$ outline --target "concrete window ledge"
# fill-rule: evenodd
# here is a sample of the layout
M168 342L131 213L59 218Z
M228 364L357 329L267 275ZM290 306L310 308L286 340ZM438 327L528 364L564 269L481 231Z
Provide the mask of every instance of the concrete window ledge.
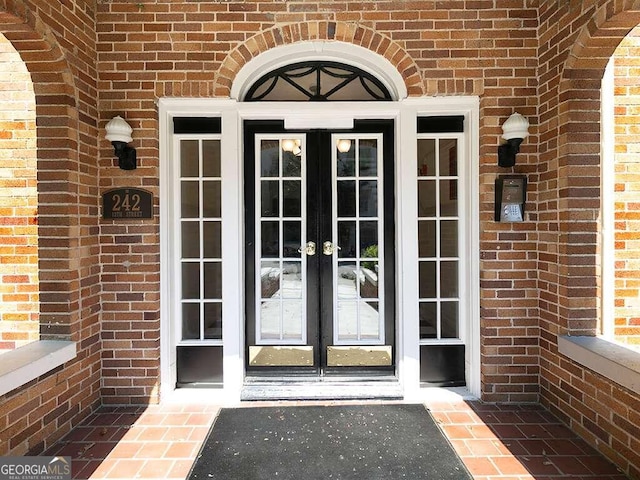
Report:
M559 352L593 371L602 375L636 393L640 394L640 353L624 346L599 337L579 336L558 336L558 343Z
M76 354L76 343L71 341L43 340L33 342L9 352L0 355L0 396L5 394L27 383L75 358Z

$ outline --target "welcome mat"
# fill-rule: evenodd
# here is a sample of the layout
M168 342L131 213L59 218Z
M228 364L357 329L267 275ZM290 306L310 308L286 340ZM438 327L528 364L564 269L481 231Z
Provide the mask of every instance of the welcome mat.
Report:
M459 480L472 480L471 476L423 405L403 404L376 405L315 406L236 408L222 408L189 474L188 480L214 479L225 480L284 480L339 479L394 480L398 479Z

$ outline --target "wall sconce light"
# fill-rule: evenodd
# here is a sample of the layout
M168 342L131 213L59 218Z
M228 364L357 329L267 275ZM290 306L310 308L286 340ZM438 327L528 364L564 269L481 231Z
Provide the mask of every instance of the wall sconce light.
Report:
M511 115L504 123L502 127L503 131L502 138L506 140L506 144L499 145L498 150L498 165L501 167L513 167L515 164L515 159L516 155L519 151L520 144L528 135L528 131L529 123L527 119L517 112Z
M118 159L118 164L121 169L126 170L131 170L136 169L136 149L127 145L132 141L131 134L133 130L131 126L120 116L116 116L106 124L106 139L110 141L114 148L114 152Z

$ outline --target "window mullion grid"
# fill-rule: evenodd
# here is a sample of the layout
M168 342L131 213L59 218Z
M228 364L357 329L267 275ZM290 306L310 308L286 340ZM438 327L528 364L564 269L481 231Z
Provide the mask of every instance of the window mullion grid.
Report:
M361 274L365 274L362 270L361 232L360 191L360 158L359 139L356 138L354 148L355 187L356 195L355 199L356 231L356 269L357 273L356 278L356 317L357 341L361 342L361 304L362 300L361 289Z

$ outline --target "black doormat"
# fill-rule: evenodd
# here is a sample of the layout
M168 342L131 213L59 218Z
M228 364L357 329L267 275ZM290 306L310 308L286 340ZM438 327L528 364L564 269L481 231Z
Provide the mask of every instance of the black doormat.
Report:
M249 480L374 479L386 480L407 479L450 480L471 480L472 478L424 406L408 404L371 405L273 407L222 409L219 414L187 479Z

